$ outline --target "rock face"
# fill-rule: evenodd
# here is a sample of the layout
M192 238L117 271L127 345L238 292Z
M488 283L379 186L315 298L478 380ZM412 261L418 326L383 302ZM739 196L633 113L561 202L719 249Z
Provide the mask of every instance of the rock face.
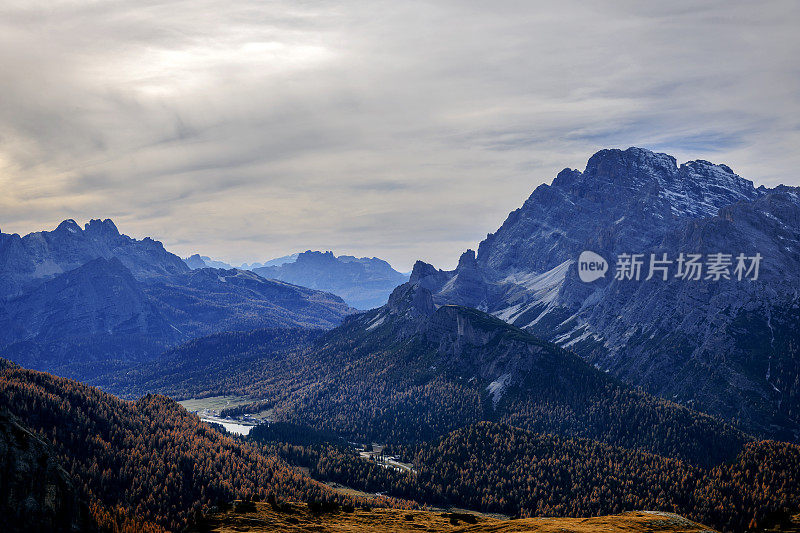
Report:
M565 168L550 185L540 185L520 208L511 213L500 229L481 242L474 261L471 251L463 255L455 271L445 272L417 263L411 277L432 291L436 304L452 303L474 306L570 349L594 365L646 390L743 424L753 432L790 439L800 438L800 364L797 353L800 340L800 193L795 188L758 189L725 166L697 160L678 166L673 157L633 147L627 150L604 150L592 156L583 172ZM716 253L762 255L758 280L675 280L675 263L666 282L659 277L646 281L650 253L676 260L679 254ZM608 261L610 269L606 276L590 284L579 280L576 261L583 250L595 251ZM640 281L613 279L620 254L644 253L645 265Z
M96 525L92 523L88 507L79 497L67 473L58 463L50 446L23 426L19 420L4 409L0 409L0 528L4 531L47 531L58 532L81 531L97 531Z
M436 353L435 372L446 375L454 373L488 383L496 404L507 387L521 383L531 374L539 375L556 370L551 378L560 379L573 371L572 365L587 374L581 376L587 380L597 372L572 355L527 334L490 315L468 307L452 305L435 306L431 292L418 284L408 282L395 289L385 306L354 318L344 328L359 329L389 336L391 340L385 342L390 345L410 339L420 345L427 345ZM495 382L502 382L502 387L490 385Z
M275 279L302 286L333 293L343 298L349 305L358 309L371 309L385 304L389 295L393 289L408 280L407 276L396 271L386 261L376 258L359 258L344 255L336 257L332 252L308 251L298 255L295 261L273 266L268 266L252 269L263 278Z
M69 363L135 358L163 349L164 345L177 342L181 336L145 291L144 287L118 259L98 258L41 284L29 293L6 302L0 309L0 343L8 357L27 367L41 369L55 369Z
M24 236L0 234L0 290L5 291L0 299L0 346L5 356L29 368L56 372L85 380L106 365L120 365L149 358L176 344L219 331L240 331L266 327L293 327L332 328L351 310L338 296L263 278L249 271L202 268L193 270L178 257L166 251L160 243L147 238L140 241L119 234L112 221L91 221L83 230L72 221L64 221L54 232L41 232Z
M479 246L478 261L481 266L496 275L509 275L524 271L545 272L568 260L573 260L588 244L598 251L629 250L643 250L658 243L665 233L681 227L687 219L713 216L722 207L741 201L751 201L763 195L763 191L756 190L751 182L736 175L726 166L712 164L706 161L694 161L677 166L674 157L637 148L625 150L603 150L591 157L584 172L565 168L550 185L540 185L521 208L511 213L499 230L485 239Z

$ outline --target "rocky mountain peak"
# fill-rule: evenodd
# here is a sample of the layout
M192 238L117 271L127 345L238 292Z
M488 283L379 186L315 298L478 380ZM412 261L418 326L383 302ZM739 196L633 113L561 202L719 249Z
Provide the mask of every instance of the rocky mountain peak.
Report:
M409 283L417 283L423 279L429 276L434 275L439 272L433 265L424 262L420 260L417 260L414 265L410 276Z
M661 174L673 174L677 169L677 162L675 158L667 154L653 152L646 149L635 147L631 147L625 150L615 149L606 149L597 152L588 160L584 174L599 176L608 176L615 180L626 180Z
M469 249L462 253L459 259L457 270L477 269L477 265L476 256L474 250Z
M205 262L199 254L194 254L189 257L184 259L184 262L192 269L197 269L206 268L207 266Z
M82 231L79 225L72 219L66 219L59 224L54 231L63 233L66 232L74 234L79 233Z
M719 165L703 160L690 161L678 166L674 157L640 148L633 147L626 150L602 150L591 157L582 176L591 182L586 185L606 188L608 193L622 196L619 200L624 201L636 198L639 205L643 202L656 206L660 203L666 203L670 213L676 217L698 217L714 215L719 208L743 200L752 200L759 195L751 181L739 177L726 165ZM556 178L552 185L557 186L568 180Z
M552 182L553 186L556 187L568 190L581 177L582 173L578 170L567 168L565 168L557 174L556 178ZM544 187L548 187L545 184Z
M317 251L307 250L307 251L299 254L295 263L301 264L308 263L321 263L319 262L332 263L337 261L332 251Z
M335 256L332 251L313 251L309 250L298 255L295 260L256 268L252 271L265 278L278 280L335 294L341 297L352 307L363 310L377 308L384 304L395 287L407 281L407 276L396 271L385 261L380 259L347 255Z
M589 159L584 172L568 169L562 170L551 184L538 186L521 207L511 213L497 232L488 235L478 248L477 260L485 275L491 278L536 274L542 274L575 257L584 249L593 249L612 254L655 246L669 232L681 227L687 220L713 216L723 207L743 201L753 201L767 192L755 189L751 182L738 176L727 166L714 164L703 160L691 161L678 166L674 157L634 147L625 150L613 149L599 151Z
M433 265L418 260L414 265L412 272L409 279L409 283L418 284L434 293L439 292L445 283L451 279L452 274L435 268Z
M91 219L85 226L84 232L90 235L106 238L111 238L118 237L120 234L117 227L111 219Z
M111 219L89 221L83 230L72 218L60 223L55 230L30 233L22 237L0 235L0 299L16 296L31 289L45 281L79 267L94 259L117 257L138 280L160 279L185 272L189 269L178 257L166 251L161 242L148 238L137 240L120 233Z

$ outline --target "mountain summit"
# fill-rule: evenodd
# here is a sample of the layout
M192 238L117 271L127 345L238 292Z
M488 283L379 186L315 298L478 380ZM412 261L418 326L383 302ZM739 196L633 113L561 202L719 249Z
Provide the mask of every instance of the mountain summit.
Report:
M693 161L678 166L672 156L652 152L638 148L623 150L602 150L590 158L583 172L570 169L563 169L550 184L537 187L521 208L512 212L500 228L480 243L477 258L479 265L495 274L506 275L522 272L545 272L576 256L587 247L597 251L632 250L638 251L657 244L667 232L680 228L687 219L714 216L720 208L742 201L752 201L766 193L724 165L715 165L706 161Z

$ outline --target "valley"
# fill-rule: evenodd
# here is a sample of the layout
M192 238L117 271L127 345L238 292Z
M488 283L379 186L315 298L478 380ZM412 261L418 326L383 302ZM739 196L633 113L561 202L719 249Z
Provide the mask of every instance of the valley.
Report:
M251 429L258 424L268 421L267 413L248 414L235 418L221 416L221 410L247 405L251 402L246 397L230 396L219 396L179 401L178 403L189 412L195 414L204 422L221 425L228 433L239 435L248 435Z

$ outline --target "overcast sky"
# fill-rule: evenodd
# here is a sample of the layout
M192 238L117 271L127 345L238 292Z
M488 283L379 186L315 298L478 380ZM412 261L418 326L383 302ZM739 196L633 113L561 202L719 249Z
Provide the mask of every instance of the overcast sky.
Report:
M545 2L400 1L70 1L0 0L0 230L22 234L55 226L61 219L113 218L123 232L136 237L152 236L183 256L196 251L237 263L314 249L385 258L404 271L418 258L451 269L462 252L496 229L539 183L549 182L563 167L582 168L598 148L640 146L670 153L682 161L701 158L726 164L757 184L800 183L800 1Z

